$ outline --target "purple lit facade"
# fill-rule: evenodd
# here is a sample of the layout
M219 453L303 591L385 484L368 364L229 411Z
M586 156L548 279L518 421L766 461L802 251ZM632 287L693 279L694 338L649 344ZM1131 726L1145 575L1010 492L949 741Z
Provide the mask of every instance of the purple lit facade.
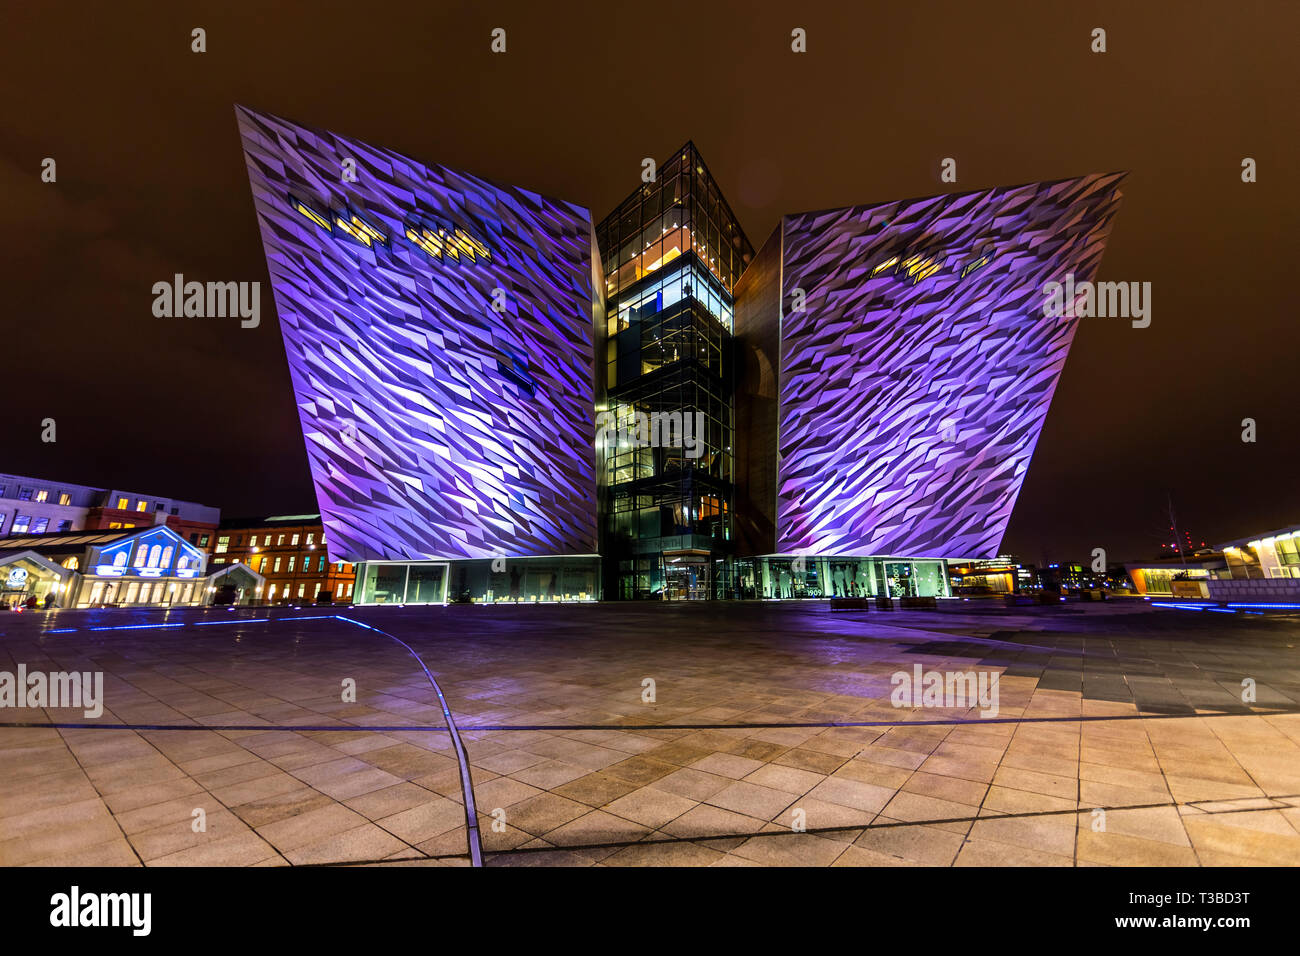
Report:
M320 511L332 560L381 561L580 555L596 553L593 268L592 224L588 210L516 187L502 186L440 166L422 164L396 153L239 107L238 122Z
M707 282L656 298L665 258L636 273L608 299L592 218L585 209L239 107L239 127L330 558L358 562L360 601L591 600L601 595L598 527L612 528L622 516L596 458L596 409L616 399L633 412L663 413L663 381L699 384L679 363L700 362L697 350L666 349L654 335L611 350L604 310L635 300L637 322L662 334L712 305L698 301ZM648 583L635 596L670 598L674 572L689 563L711 597L943 596L948 593L945 558L990 558L997 553L1080 319L1044 315L1044 283L1094 279L1119 198L1120 173L785 216L756 256L732 220L745 256L723 306L734 306L734 323L722 327L721 353L736 360L709 412L720 423L734 421L735 480L697 471L732 455L724 427L714 455L672 459L673 469L628 477L624 503L635 502L638 535L604 557L606 587L625 564ZM726 206L698 160L699 178L662 215L702 231L713 218L696 192ZM696 535L664 531L687 518L716 517L725 530L702 551ZM693 269L711 233L700 232L676 266ZM638 264L642 245L632 240L629 263Z
M1120 173L786 216L737 289L737 333L747 373L738 401L741 426L767 439L749 444L741 470L741 505L752 510L747 544L753 554L856 555L988 558L997 553L1080 319L1045 317L1043 285L1072 273L1076 281L1093 280L1119 199Z

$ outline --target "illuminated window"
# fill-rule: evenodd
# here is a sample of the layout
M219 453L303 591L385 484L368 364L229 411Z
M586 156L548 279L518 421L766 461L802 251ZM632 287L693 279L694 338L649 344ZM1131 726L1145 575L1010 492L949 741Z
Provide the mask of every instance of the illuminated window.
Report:
M74 556L65 559L62 563L62 567L71 570L78 570L79 566L79 559Z
M258 536L253 534L250 538L249 547L257 547L257 542Z
M39 534L44 533L48 527L49 517L38 517L32 527L32 533Z
M230 542L230 536L219 536L214 551L215 554L227 553Z
M428 228L408 225L406 229L406 237L431 257L441 260L443 255L445 230L434 231Z
M305 589L305 584L299 584L297 596L300 598L304 597Z
M59 505L71 505L71 495L65 492L61 492L59 496Z
M335 222L342 232L368 248L372 248L376 244L385 247L388 243L388 236L364 220L354 212L348 211L344 213L335 215Z
M144 512L148 510L148 502L145 500L141 500L137 502L137 506L136 508L137 512Z
M275 559L274 564L273 573L278 573L281 568L281 558L277 556Z
M26 532L30 526L31 517L27 515L16 515L12 528L12 532Z
M119 497L117 500L117 510L128 510L129 506L129 499L125 497Z
M291 573L294 571L296 556L288 556L287 568L287 572Z
M473 262L480 258L487 260L491 259L490 251L484 244L460 228L441 225L434 226L421 223L409 222L404 229L406 238L430 256L441 261L445 257L458 262L462 256L467 260Z
M965 265L961 270L960 277L963 278L975 272L987 264L993 257L992 252L986 252Z
M300 538L300 534L295 533L291 537L291 542L290 542L292 546L298 546Z
M306 544L310 545L314 544L314 537L315 537L314 533L308 533L306 539Z
M332 231L330 221L323 215L306 202L291 196L290 200L294 209L314 223L327 231Z
M904 276L914 285L936 273L942 265L936 260L921 254L917 254L909 257L898 266L898 274Z
M452 237L453 244L472 261L479 257L490 260L490 254L484 245L460 229L456 229Z
M46 502L48 499L48 490L42 489L36 493L35 500L37 502Z
M870 277L874 278L887 271L892 269L897 266L899 261L898 256L894 255L885 260L871 270Z

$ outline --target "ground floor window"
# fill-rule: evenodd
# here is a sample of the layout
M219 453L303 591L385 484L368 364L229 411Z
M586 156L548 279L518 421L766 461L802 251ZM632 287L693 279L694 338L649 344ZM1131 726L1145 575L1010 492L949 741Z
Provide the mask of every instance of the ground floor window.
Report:
M369 563L357 565L356 603L369 604L504 603L548 603L591 601L598 599L599 558L505 558L441 562ZM350 584L346 593L352 595Z
M737 575L740 597L783 600L843 597L949 597L950 593L945 561L937 559L882 558L850 556L772 556L737 563L743 567Z

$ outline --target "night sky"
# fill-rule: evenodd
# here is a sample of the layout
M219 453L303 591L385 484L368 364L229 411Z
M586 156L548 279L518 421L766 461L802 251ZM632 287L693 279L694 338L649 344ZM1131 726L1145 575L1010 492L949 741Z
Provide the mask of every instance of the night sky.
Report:
M597 220L638 185L642 157L664 158L693 138L756 248L786 213L1127 169L1130 173L1098 279L1153 283L1151 327L1134 330L1125 319L1083 319L1003 546L1030 561L1080 559L1100 545L1115 559L1159 552L1169 492L1197 545L1300 522L1300 328L1297 324L1297 55L1300 3L654 3L348 3L335 4L11 4L6 12L0 184L6 210L3 471L201 501L234 516L316 510L236 125L236 102L589 207ZM180 272L190 281L262 281L262 327L242 330L237 319L155 319L151 286ZM508 53L492 55L489 32L506 28ZM939 182L944 156L957 159L957 184ZM792 28L807 29L808 53L790 52ZM190 52L192 28L206 28L208 53ZM1092 28L1106 28L1108 53L1090 52ZM1258 183L1241 182L1242 158L1258 161ZM57 160L57 184L40 181L42 158ZM57 443L41 442L43 418L57 420ZM1241 441L1244 417L1257 420L1258 442Z

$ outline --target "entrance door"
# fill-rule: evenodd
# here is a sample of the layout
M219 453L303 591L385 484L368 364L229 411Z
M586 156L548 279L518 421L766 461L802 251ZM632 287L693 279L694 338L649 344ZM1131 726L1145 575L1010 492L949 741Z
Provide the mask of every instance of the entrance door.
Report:
M668 561L665 565L665 595L667 600L706 600L710 597L711 569L707 561L691 561L683 559L677 562Z

